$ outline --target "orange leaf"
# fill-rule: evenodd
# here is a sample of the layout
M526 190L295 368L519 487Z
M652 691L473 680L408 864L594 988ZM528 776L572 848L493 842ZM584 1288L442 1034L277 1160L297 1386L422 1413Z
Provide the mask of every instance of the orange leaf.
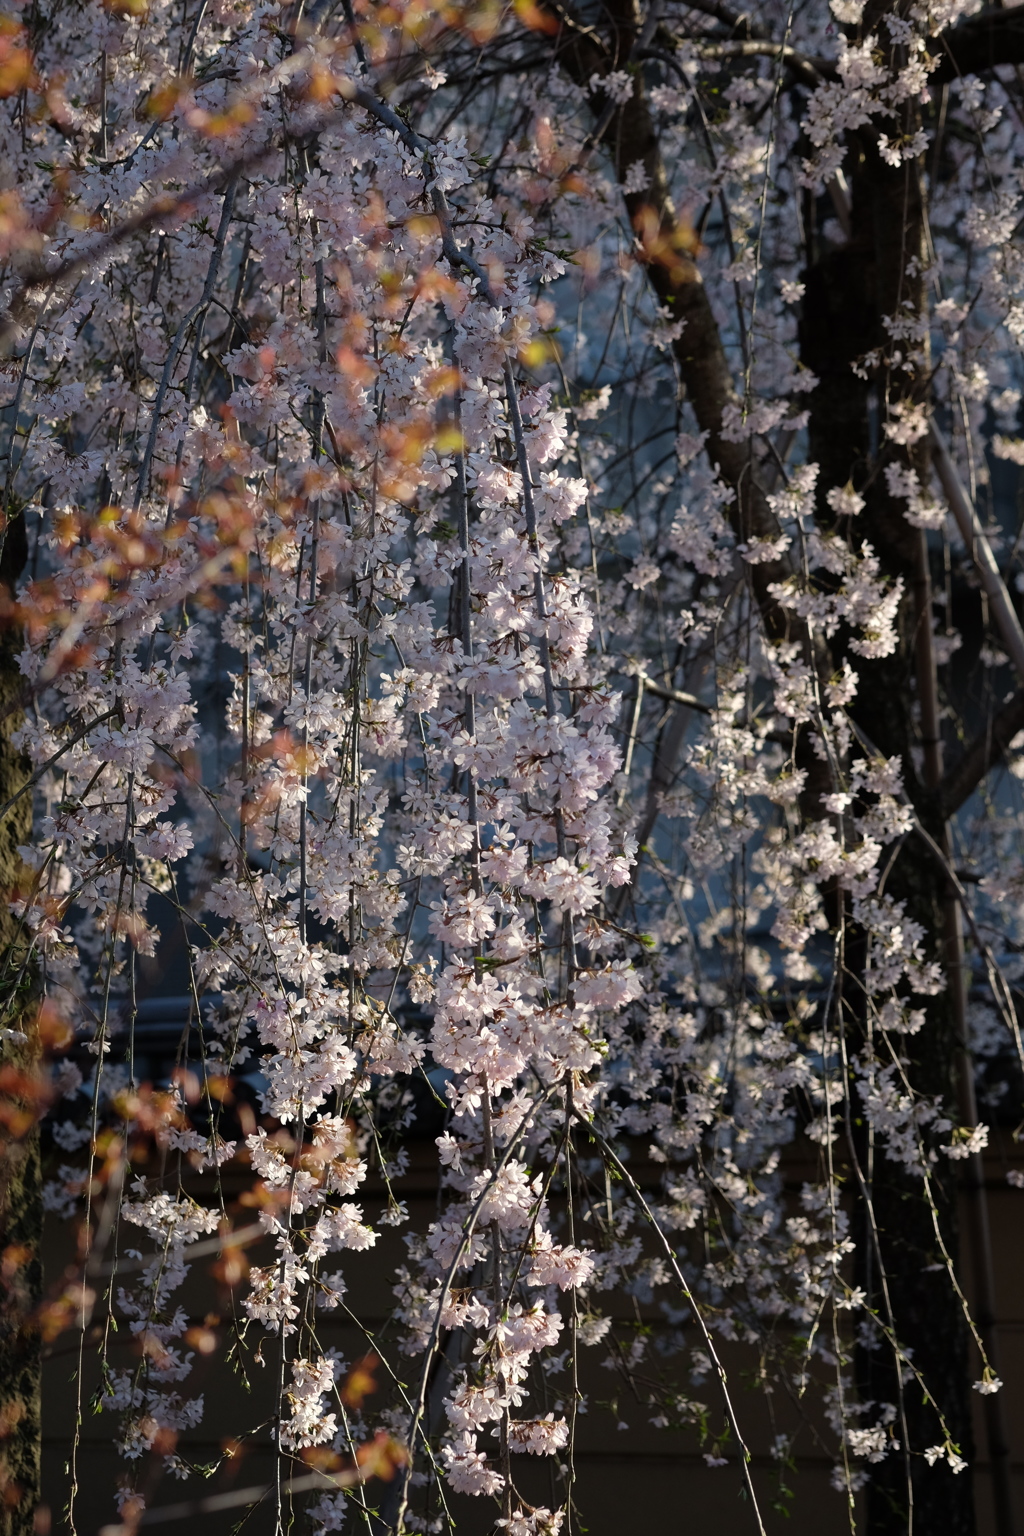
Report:
M377 1384L373 1371L379 1364L379 1359L375 1354L369 1353L353 1364L340 1391L341 1399L347 1406L357 1410L361 1407L364 1398L377 1390Z
M529 29L542 32L549 36L555 35L559 30L559 20L532 0L515 0L514 9L520 21Z

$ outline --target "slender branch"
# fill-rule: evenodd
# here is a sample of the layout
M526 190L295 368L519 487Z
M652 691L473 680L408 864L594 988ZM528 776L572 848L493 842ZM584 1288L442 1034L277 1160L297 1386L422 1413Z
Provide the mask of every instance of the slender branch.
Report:
M677 1255L638 1185L606 1139L580 1111L574 1108L571 1113L583 1129L599 1146L604 1156L629 1189L651 1227L690 1308L719 1381L727 1416L736 1439L747 1492L761 1536L766 1535L750 1472L751 1455L743 1436L728 1386L727 1374L719 1356L710 1331L682 1269Z
M988 599L1001 639L1019 675L1024 679L1024 632L991 547L972 503L960 480L945 440L933 422L930 427L935 467L966 547L971 556ZM1002 761L1011 741L1024 726L1024 691L1023 687L999 710L942 781L940 788L940 801L944 817L951 817L971 795L991 768Z
M936 652L931 622L932 597L926 532L918 529L914 579L917 679L920 698L924 780L931 793L940 791L943 763ZM971 1152L966 1170L967 1220L970 1235L978 1310L977 1330L962 1297L965 1313L986 1368L998 1378L999 1373L990 1218L981 1151ZM973 1129L978 1123L974 1062L969 1039L964 948L960 904L952 880L947 880L943 896L943 935L947 990L958 1046L956 1069L957 1094L962 1124ZM992 1470L997 1536L1014 1536L1008 1450L1003 1400L1000 1394L989 1394L984 1400L987 1446ZM952 828L945 820L935 846L941 853L947 867L953 869ZM950 1266L952 1282L960 1290Z
M189 1261L222 1251L226 1248L244 1248L267 1238L266 1229L257 1222L243 1227L221 1234L216 1237L190 1245L188 1249ZM142 1271L152 1262L153 1255L144 1255L135 1259L122 1258L115 1263L104 1264L96 1269L95 1273L98 1278L108 1278L116 1274L120 1278L130 1273Z
M625 800L642 709L646 679L641 671L635 678L635 688L621 772L622 784L617 796L617 805L621 807Z
M642 678L644 691L671 702L679 704L701 713L708 714L712 713L712 706L695 695L681 690L659 684L646 677Z
M965 751L959 760L945 776L940 787L940 802L943 816L949 819L965 803L991 769L1002 761L1011 742L1020 730L1024 729L1024 688L1021 688L990 720L983 731Z
M722 0L685 0L689 9L714 18L733 31L743 30L752 37L763 36L763 29L751 20L751 11L736 11Z
M991 608L992 614L1007 652L1019 675L1024 679L1024 632L992 549L973 504L958 475L946 441L933 421L929 428L934 454L934 464L962 537L977 571Z
M6 817L9 812L40 780L45 774L68 750L79 742L92 730L120 712L115 706L103 714L85 723L69 738L42 764L34 772L11 798L0 807L0 820Z
M254 1485L202 1498L146 1509L133 1519L122 1524L109 1524L100 1529L98 1536L132 1536L139 1525L149 1525L189 1519L230 1509L257 1505L276 1491L273 1485ZM372 1458L366 1466L335 1474L317 1471L285 1481L281 1491L290 1495L314 1491L341 1491L362 1485L376 1475L377 1469Z
M772 39L736 39L720 42L701 42L698 46L700 57L711 59L739 58L765 56L779 58L806 76L815 84L823 78L833 78L837 75L835 62L825 57L808 55L789 45L782 45Z

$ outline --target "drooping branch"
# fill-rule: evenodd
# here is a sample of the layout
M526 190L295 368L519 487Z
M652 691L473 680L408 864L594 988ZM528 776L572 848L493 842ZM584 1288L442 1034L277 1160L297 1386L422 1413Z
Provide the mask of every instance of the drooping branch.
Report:
M979 785L991 768L1003 760L1011 741L1024 727L1024 688L1021 688L992 718L985 729L965 751L955 766L947 773L940 787L940 799L944 817L951 817L966 801Z

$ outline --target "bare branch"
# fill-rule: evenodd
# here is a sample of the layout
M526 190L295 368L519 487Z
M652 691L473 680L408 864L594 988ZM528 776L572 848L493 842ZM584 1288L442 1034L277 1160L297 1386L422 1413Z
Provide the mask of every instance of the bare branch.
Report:
M836 77L836 66L834 61L820 56L810 56L791 46L778 43L768 39L737 39L720 42L700 42L699 47L700 56L711 59L764 56L781 59L807 76L816 84L820 79Z
M696 695L656 683L648 677L644 677L643 682L644 690L658 697L684 706L698 712L708 714L712 712L712 706L699 699Z
M950 817L966 802L993 766L1002 761L1011 741L1024 726L1024 688L1022 688L991 719L984 730L966 750L958 762L946 775L940 787L940 799L944 817Z
M961 534L984 588L1001 638L1009 656L1019 675L1024 679L1024 632L995 557L974 506L960 480L946 442L933 421L930 426L935 467Z
M257 1505L277 1491L275 1485L255 1485L205 1497L147 1509L123 1524L111 1524L101 1528L98 1536L133 1536L138 1526L179 1521L227 1510ZM361 1485L375 1475L376 1467L372 1459L365 1466L334 1474L317 1471L285 1481L280 1491L290 1495L315 1491L340 1491Z

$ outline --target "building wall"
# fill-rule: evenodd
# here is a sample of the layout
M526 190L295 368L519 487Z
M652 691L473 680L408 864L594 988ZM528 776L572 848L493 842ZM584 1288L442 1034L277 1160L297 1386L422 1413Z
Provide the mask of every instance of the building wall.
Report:
M757 1530L733 1449L727 1467L708 1468L692 1431L653 1430L642 1405L630 1401L617 1375L601 1367L606 1347L580 1351L580 1386L590 1405L579 1419L574 1483L579 1519L572 1531L598 1536L699 1531L731 1536ZM773 1536L815 1536L849 1529L844 1499L829 1486L831 1463L812 1393L799 1403L780 1390L766 1396L757 1383L759 1361L752 1350L727 1346L721 1349L738 1413L753 1457L753 1477L766 1529ZM1024 1154L1006 1133L996 1137L985 1163L993 1235L999 1340L1018 1518L1024 1522L1024 1306L1020 1278L1024 1270L1024 1192L1006 1184L1007 1167L1024 1167ZM375 1250L346 1256L350 1308L366 1332L338 1313L321 1314L321 1338L351 1361L373 1349L388 1358L403 1381L414 1387L418 1364L394 1350L387 1324L395 1268L404 1261L403 1229L383 1228ZM239 1426L270 1419L275 1375L273 1342L262 1349L268 1363L247 1382L225 1362L223 1349L197 1361L185 1389L206 1393L203 1425L182 1437L178 1451L192 1462L212 1463ZM113 1417L88 1411L100 1384L102 1340L93 1329L84 1343L81 1395L86 1408L78 1449L77 1532L92 1536L115 1518L111 1492L124 1465L112 1446ZM44 1369L44 1493L54 1531L63 1530L77 1396L78 1342L74 1333L64 1333L50 1347ZM273 1453L265 1428L253 1445L210 1478L176 1482L165 1477L150 1489L151 1503L175 1502L271 1481ZM396 1189L408 1202L414 1229L431 1220L436 1200L435 1148L419 1142L409 1173ZM514 1467L517 1483L532 1503L560 1504L562 1495L549 1460L517 1456ZM199 1261L179 1295L193 1320L226 1311L205 1259ZM74 1273L74 1229L68 1222L49 1221L45 1255L48 1288ZM976 1404L974 1473L980 1536L994 1536L980 1397ZM451 1497L460 1534L480 1536L491 1528L497 1510L485 1501ZM786 1474L792 1497L781 1497L771 1449L777 1434L796 1431L795 1470ZM195 1524L198 1536L234 1531L244 1509L176 1521L167 1532ZM816 1174L813 1161L790 1155L784 1172L793 1190ZM108 1335L109 1356L117 1364L134 1358L126 1327ZM714 1426L721 1422L721 1404L711 1377L689 1391L711 1406ZM274 1529L267 1506L251 1511L242 1530L259 1536ZM637 1180L655 1187L658 1173L635 1155L630 1165ZM639 1311L656 1338L667 1326L657 1306ZM655 1347L650 1359L671 1380L679 1359L659 1357ZM381 1190L369 1185L365 1205L370 1218L379 1207ZM618 1297L612 1310L627 1319L630 1298ZM235 1198L247 1181L238 1173L226 1192ZM263 1331L252 1325L250 1339L257 1340ZM965 1271L971 1288L970 1255Z

